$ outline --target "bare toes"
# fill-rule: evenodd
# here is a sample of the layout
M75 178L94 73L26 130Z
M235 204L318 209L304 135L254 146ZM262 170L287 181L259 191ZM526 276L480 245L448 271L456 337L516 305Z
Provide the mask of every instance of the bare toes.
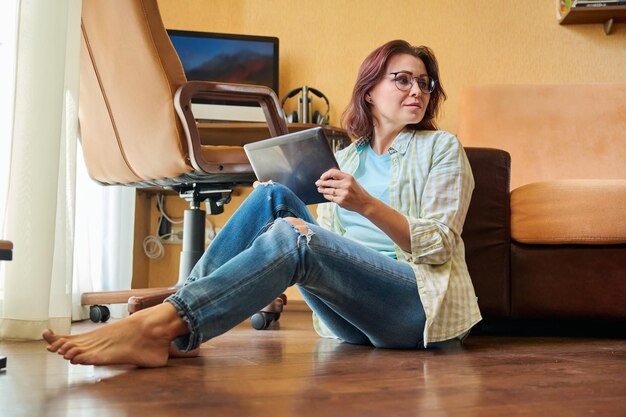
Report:
M54 332L49 329L45 329L42 333L42 337L49 343L51 344L58 339L58 336L54 334Z
M63 355L64 359L72 361L71 360L74 358L80 353L81 353L81 349L77 347L73 347L70 349Z
M64 344L57 350L57 352L58 354L63 355L68 351L74 347L75 347L75 344L68 342Z
M75 364L86 364L84 360L84 357L79 354L76 355L70 359L70 363Z
M48 345L47 350L51 352L57 352L67 341L67 339L61 338L60 338Z

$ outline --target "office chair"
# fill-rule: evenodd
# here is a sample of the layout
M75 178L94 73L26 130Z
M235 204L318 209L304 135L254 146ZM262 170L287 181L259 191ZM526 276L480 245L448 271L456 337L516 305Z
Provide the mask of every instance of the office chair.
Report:
M259 103L264 112L271 137L288 133L278 98L270 88L259 86L187 81L182 65L164 27L156 0L131 0L117 1L83 0L81 23L81 42L79 119L84 160L91 178L104 185L122 185L134 187L160 187L174 190L191 205L184 215L183 243L177 287L182 284L204 251L205 211L199 207L203 201L209 214L218 214L229 201L234 187L251 185L256 178L240 142L235 147L226 143L202 145L200 132L191 110L191 99L215 100ZM175 291L173 287L123 291L83 293L81 299L83 305L90 305L90 316L93 321L107 321L109 314L108 309L100 304L129 303L130 312L156 304Z

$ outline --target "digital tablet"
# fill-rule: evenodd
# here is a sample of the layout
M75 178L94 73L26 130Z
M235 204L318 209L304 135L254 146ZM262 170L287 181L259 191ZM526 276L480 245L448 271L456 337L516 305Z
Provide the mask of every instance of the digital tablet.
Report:
M337 168L338 164L335 158L322 127L316 127L305 130L244 145L244 149L248 158L259 181L272 181L280 183L292 190L306 205L328 202L317 190L315 183L324 172L332 168Z

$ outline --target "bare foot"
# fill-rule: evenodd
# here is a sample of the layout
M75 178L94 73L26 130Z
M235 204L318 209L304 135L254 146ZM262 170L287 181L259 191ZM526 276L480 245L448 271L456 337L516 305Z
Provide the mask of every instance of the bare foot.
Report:
M56 352L74 364L99 365L128 364L144 367L158 367L166 365L171 343L175 337L189 332L186 323L181 320L173 306L169 303L164 303L159 305L140 311L124 319L112 323L86 333L74 335L57 335L49 330L45 330L42 335L49 344L47 348L50 352Z

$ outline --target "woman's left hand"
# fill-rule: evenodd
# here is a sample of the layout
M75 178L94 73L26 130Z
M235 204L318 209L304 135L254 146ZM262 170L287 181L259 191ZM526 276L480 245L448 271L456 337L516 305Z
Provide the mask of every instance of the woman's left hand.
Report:
M318 192L322 193L327 200L335 203L347 210L354 211L363 214L373 198L354 178L352 175L343 172L338 169L333 168L323 173L320 178L316 183Z

